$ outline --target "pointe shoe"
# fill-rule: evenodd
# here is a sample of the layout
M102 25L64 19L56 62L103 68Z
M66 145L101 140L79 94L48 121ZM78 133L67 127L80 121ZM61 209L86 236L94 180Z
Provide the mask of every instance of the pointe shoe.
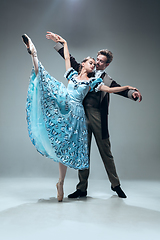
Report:
M33 57L37 57L37 52L35 47L30 38L25 34L23 35L22 36L22 40L27 48L28 53L32 55Z
M56 187L57 187L57 199L58 199L58 202L62 202L63 199L63 196L64 196L64 192L63 192L63 183L64 181L63 180L59 180L59 182L56 184ZM62 190L60 191L60 190ZM61 193L60 192L61 192Z

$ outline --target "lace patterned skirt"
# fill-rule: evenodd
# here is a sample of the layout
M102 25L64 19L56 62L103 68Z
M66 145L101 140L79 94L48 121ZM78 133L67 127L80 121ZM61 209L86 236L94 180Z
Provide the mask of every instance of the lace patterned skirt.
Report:
M76 169L85 169L89 167L88 153L88 149L87 130L84 110L82 104L77 103L71 100L68 91L64 84L58 81L49 74L44 68L39 61L39 70L37 76L36 76L33 68L30 78L30 81L28 90L26 107L28 128L29 136L31 141L36 148L38 152L45 156L63 164L69 167Z

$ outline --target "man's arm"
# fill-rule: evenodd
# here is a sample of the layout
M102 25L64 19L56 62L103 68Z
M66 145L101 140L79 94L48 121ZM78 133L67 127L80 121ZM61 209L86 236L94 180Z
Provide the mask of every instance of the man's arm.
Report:
M142 99L142 97L139 91L131 90L127 90L129 89L125 90L124 91L115 93L116 94L117 94L124 97L131 99L135 101L138 99L139 99L139 103ZM107 74L106 74L103 79L104 84L112 88L113 87L120 87L122 86L115 81Z
M138 91L140 90L125 90L125 91L114 93L128 98L129 98L135 101L137 101L139 98L139 102L143 101L142 100L142 96L140 92ZM117 84L114 80L111 85L111 87L119 87L122 85Z
M64 48L63 44L59 42L60 43L57 43L54 47L54 48L64 59ZM79 71L80 63L77 62L73 56L72 57L70 53L70 58L71 66L78 72Z
M129 98L136 101L138 98L136 98L136 99L132 97L132 96L135 91L136 90L127 90L129 89L125 90L120 92L114 93L124 97ZM121 85L116 83L114 80L113 80L110 87L112 88L113 87L120 87Z

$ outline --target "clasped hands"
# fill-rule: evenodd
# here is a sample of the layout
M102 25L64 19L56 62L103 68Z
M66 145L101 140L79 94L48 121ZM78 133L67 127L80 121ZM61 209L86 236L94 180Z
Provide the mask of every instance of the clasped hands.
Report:
M142 96L138 89L134 89L135 91L134 93L133 91L132 97L134 98L138 98L140 103L142 100Z
M66 41L66 40L62 38L62 37L57 34L47 31L46 38L49 39L53 40L54 42L58 42L65 43Z

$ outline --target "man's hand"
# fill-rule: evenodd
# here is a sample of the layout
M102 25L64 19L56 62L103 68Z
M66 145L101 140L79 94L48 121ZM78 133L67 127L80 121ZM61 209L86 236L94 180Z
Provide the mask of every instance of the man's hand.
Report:
M47 31L46 38L49 39L50 39L57 43L58 42L58 38L57 35L51 32Z
M136 89L136 90L132 95L133 98L139 98L139 102L143 101L142 100L142 96L138 89Z

